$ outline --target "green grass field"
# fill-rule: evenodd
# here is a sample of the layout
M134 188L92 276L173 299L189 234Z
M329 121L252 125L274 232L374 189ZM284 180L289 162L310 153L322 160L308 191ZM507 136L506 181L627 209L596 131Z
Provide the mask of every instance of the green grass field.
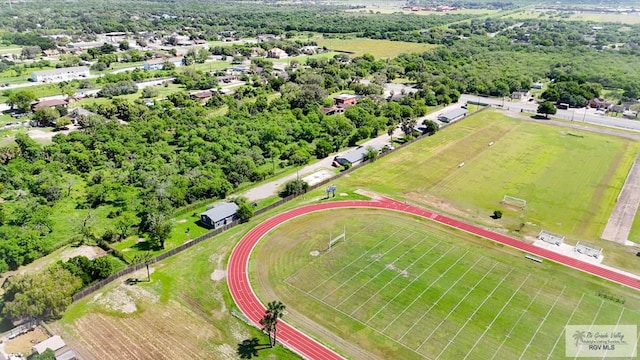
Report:
M355 56L360 56L367 53L372 55L376 58L388 58L395 57L404 53L418 53L427 51L435 47L434 45L405 42L359 38L351 38L347 39L317 39L318 46L324 46L333 51L339 51L351 53Z
M329 330L337 336L381 358L410 359L563 359L565 349L564 326L568 324L640 324L640 298L636 292L550 262L537 263L524 259L523 254L466 234L439 226L426 220L379 210L333 210L304 216L279 227L259 244L251 262L252 282L262 300L281 299L291 309L285 319L349 357L357 357L335 341L309 327L300 313ZM624 305L598 297L598 291L605 291L625 297ZM329 236L339 234L345 226L347 238L327 251ZM316 256L310 255L313 250L321 252Z
M489 110L470 117L430 138L422 140L407 148L377 160L377 164L365 167L349 176L336 182L339 187L350 189L364 188L434 207L442 211L469 218L484 224L515 230L525 223L520 235L534 235L544 229L578 239L598 239L606 223L629 169L640 149L640 144L616 137L511 119L499 112ZM528 203L524 211L504 206L500 203L504 195L525 199ZM497 221L488 218L495 209L502 209L506 216Z

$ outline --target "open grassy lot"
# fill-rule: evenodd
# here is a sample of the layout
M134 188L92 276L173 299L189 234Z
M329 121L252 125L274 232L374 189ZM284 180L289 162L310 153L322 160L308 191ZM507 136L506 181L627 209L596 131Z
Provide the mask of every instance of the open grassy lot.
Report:
M367 53L372 55L376 58L388 58L395 57L404 53L415 53L424 52L434 48L434 45L405 42L359 38L339 39L330 39L325 38L316 40L319 46L324 46L333 51L338 51L350 53L354 56L360 56Z
M615 137L510 119L498 111L484 111L405 149L378 160L377 164L365 167L337 183L348 189L362 187L408 200L425 204L455 215L473 218L482 223L514 230L525 224L520 234L533 235L544 229L579 239L597 239L603 230L628 171L640 148L638 143ZM504 206L500 202L505 194L527 200L526 209L522 210ZM504 210L505 217L497 222L488 217L496 209Z
M220 236L202 243L172 258L152 266L151 283L146 282L146 270L133 274L133 278L145 279L136 285L126 285L123 278L95 294L72 305L61 319L51 326L86 360L128 359L236 359L241 356L257 356L269 359L299 359L296 355L281 347L269 349L263 345L269 342L258 330L247 326L230 312L235 307L228 294L227 284L224 280L224 262L233 245L248 226L239 226ZM243 340L255 338L261 345L256 348L239 346Z
M337 336L383 359L563 359L565 349L564 326L568 324L638 324L640 320L638 293L547 261L540 264L524 259L523 254L425 220L385 211L352 209L317 213L297 218L278 228L257 246L251 264L252 282L263 302L281 298L288 307L287 321L334 347L349 358L356 358L331 337L315 331L316 327L308 325L307 317ZM345 226L347 237L327 252L329 236L339 234ZM625 298L625 305L598 297L598 291L606 291Z

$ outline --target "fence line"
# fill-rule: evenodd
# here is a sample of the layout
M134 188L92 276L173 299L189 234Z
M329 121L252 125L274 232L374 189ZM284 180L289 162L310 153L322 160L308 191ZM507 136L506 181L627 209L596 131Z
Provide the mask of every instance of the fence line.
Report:
M149 265L158 262L185 250L201 242L219 234L239 224L237 220L215 229L192 240L186 242L179 246L157 256L150 260ZM95 292L115 280L119 278L145 268L146 264L134 264L104 279L94 283L82 289L72 296L73 301L75 302ZM372 163L375 159L370 160L366 160L359 164L343 171L314 185L310 186L307 191L314 190L328 183L336 180L367 164ZM296 198L302 194L286 196L285 197L265 207L255 211L254 216L260 215ZM381 154L377 157L383 157L389 154L412 144L429 135L421 135L404 143L399 145L394 149ZM439 128L444 128L455 125L465 118L450 123L444 124ZM491 107L487 106L470 113L474 115Z

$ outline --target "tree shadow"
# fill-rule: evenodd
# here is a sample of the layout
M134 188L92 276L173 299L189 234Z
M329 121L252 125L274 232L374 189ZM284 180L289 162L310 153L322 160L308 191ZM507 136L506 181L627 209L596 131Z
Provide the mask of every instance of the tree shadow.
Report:
M247 339L243 340L242 343L238 344L237 348L237 352L238 356L242 359L251 359L259 356L258 351L262 349L269 348L269 344L260 344L259 338L255 338Z
M131 247L141 251L151 251L158 250L158 247L151 243L151 242L147 240L136 243Z

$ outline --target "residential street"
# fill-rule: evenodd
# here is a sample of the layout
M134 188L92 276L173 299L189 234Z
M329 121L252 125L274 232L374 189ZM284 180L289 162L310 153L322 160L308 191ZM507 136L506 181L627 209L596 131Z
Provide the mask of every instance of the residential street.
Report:
M252 188L242 195L253 201L264 199L276 194L282 184L294 179L298 176L301 178L314 173L323 169L331 169L331 171L336 170L331 165L334 158L338 155L343 154L355 148L353 147L331 155L314 163L308 165L301 169L296 173L287 176ZM381 147L390 143L390 135L384 134L366 142L361 146L372 146ZM402 131L399 129L395 130L394 137L402 135Z

